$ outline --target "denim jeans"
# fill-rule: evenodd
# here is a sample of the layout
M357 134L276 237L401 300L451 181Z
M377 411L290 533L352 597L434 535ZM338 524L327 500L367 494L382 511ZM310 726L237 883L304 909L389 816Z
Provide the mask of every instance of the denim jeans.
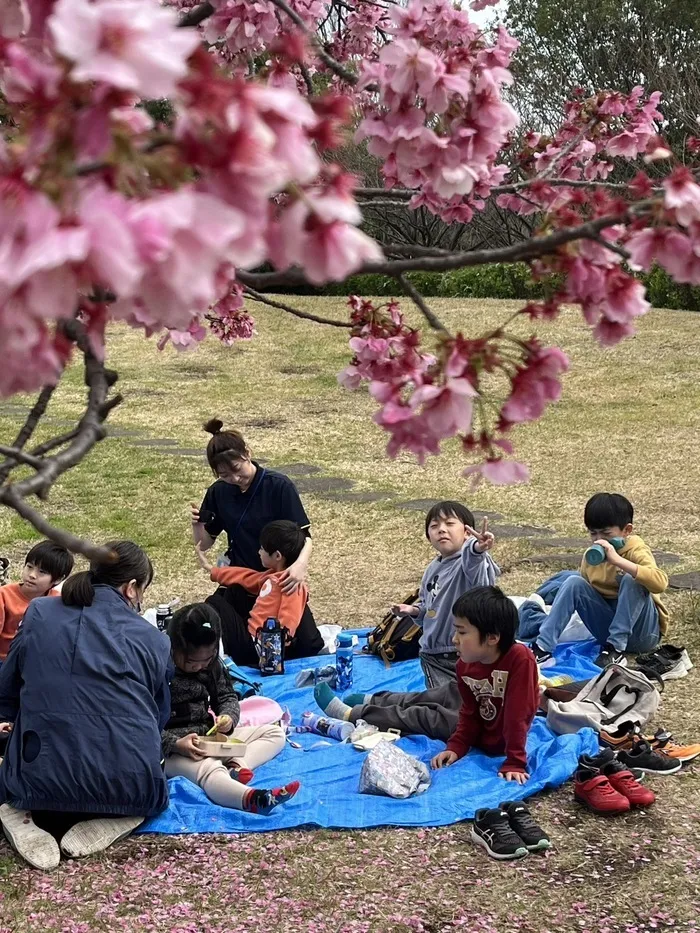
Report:
M521 607L518 637L522 640L536 640L539 646L548 651L553 651L572 614L577 611L586 627L601 645L608 643L619 651L642 653L653 650L660 640L658 612L649 591L626 573L620 579L617 599L607 599L577 573L570 573L556 581L560 584L548 617L535 603L526 603Z

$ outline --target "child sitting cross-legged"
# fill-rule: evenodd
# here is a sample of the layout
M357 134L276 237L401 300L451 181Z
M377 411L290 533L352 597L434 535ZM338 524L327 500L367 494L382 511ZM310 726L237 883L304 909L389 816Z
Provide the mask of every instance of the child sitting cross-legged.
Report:
M457 682L462 701L457 727L447 743L447 749L433 757L431 764L435 769L451 765L474 747L492 755L506 755L505 760L498 772L503 778L523 784L528 780L526 749L527 734L538 707L539 693L537 664L529 648L514 641L518 623L518 615L514 603L496 586L476 588L461 596L454 605L454 643L458 653Z
M256 666L258 657L256 646L259 633L267 618L275 618L286 631L286 657L294 656L295 636L308 600L308 588L303 584L293 593L285 593L281 585L285 570L296 561L305 544L306 536L296 523L288 520L277 520L267 524L261 529L259 555L265 571L261 572L246 568L229 566L213 567L198 545L196 551L200 564L210 575L211 580L223 586L239 585L257 597L248 619L236 618L238 631L234 640L236 647L229 647L229 653L236 663ZM228 641L231 646L232 634L229 630Z
M73 557L67 549L48 540L37 543L26 555L20 583L10 583L0 588L0 664L4 661L31 599L58 594L53 588L62 581L71 573L74 561Z
M361 719L381 730L396 729L405 734L420 734L447 742L447 750L433 758L433 767L445 767L466 754L470 747L478 747L491 754L506 754L506 760L500 771L501 775L521 783L527 779L525 743L528 730L537 710L539 697L537 667L530 649L514 642L518 619L515 605L495 586L473 588L454 602L453 644L459 655L455 680L421 692L406 693L380 692L369 695L349 694L342 700L334 695L328 684L318 684L314 692L316 700L327 715L355 723Z
M300 785L296 780L274 790L252 789L245 786L253 777L253 769L275 757L285 746L285 733L281 726L237 727L240 711L230 678L218 654L221 631L219 616L213 608L204 602L186 606L175 613L168 627L175 671L171 684L171 717L161 735L166 776L183 776L200 786L211 800L219 806L267 815L296 794ZM246 743L246 750L237 756L233 745L230 760L207 757L198 742L214 726L210 710L215 714L217 732Z

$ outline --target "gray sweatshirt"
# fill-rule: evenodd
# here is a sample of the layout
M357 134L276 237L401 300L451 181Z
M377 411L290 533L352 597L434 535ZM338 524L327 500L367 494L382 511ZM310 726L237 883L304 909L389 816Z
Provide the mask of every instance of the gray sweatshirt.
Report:
M420 610L416 620L423 628L419 649L425 654L435 654L455 651L452 639L454 633L452 607L459 596L477 586L493 585L501 571L487 552L480 553L475 550L476 540L471 537L456 555L443 559L440 555L427 567L422 579L417 604Z

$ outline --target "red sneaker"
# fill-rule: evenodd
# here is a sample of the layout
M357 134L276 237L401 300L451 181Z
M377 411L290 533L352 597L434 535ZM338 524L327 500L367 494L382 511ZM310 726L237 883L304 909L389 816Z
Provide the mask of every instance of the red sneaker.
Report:
M650 789L643 786L636 780L631 772L620 763L616 761L612 761L603 767L601 774L607 777L614 790L626 797L632 807L647 807L652 805L656 799L655 795Z
M606 776L589 769L581 768L574 774L574 799L596 813L603 815L615 815L627 812L631 809L630 800L614 788Z

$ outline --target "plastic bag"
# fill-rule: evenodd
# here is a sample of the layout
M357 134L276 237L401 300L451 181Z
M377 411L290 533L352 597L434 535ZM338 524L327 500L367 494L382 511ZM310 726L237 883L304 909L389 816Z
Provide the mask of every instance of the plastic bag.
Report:
M359 786L359 792L377 795L384 795L396 798L405 798L422 793L427 790L431 782L430 772L424 763L404 752L393 743L382 741L368 753L361 770Z

